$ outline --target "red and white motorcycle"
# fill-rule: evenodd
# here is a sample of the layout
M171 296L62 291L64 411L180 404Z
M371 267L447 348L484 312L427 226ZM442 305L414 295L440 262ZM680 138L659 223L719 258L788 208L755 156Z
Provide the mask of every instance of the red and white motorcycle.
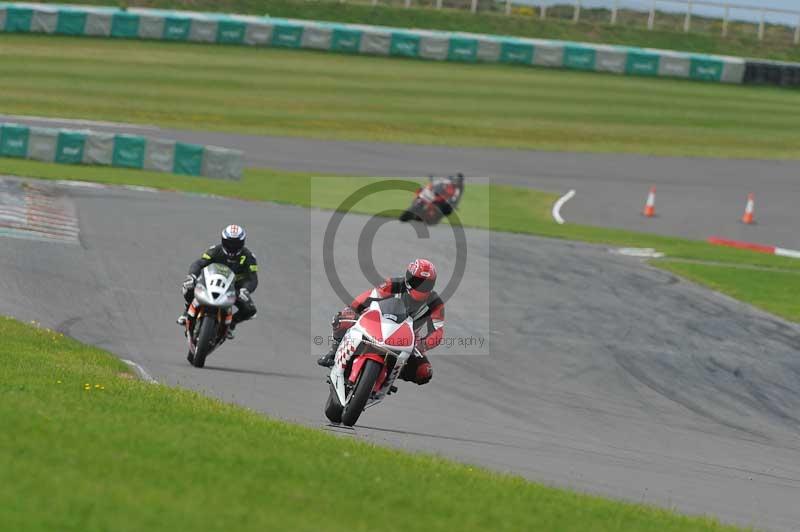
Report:
M434 225L440 222L442 217L451 215L453 211L457 208L464 190L464 175L460 173L454 177L440 178L435 179L429 175L429 183L417 190L410 206L400 215L399 220L404 223L413 220L423 222L429 225Z
M373 302L358 318L355 323L346 333L336 352L335 362L328 379L330 386L329 396L325 406L325 414L331 422L351 426L355 424L364 410L382 401L384 397L396 390L394 383L410 357L415 355L415 336L412 318L400 296Z

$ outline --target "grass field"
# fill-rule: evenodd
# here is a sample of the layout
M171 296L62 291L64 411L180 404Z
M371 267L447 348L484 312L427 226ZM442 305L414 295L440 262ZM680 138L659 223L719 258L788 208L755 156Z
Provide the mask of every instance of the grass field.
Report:
M234 522L236 530L375 530L418 530L421 522L428 531L476 530L649 531L733 531L710 519L686 517L640 505L626 504L554 489L429 456L406 454L282 422L181 389L148 384L132 379L117 358L52 332L0 317L0 418L4 419L0 439L0 519L5 530L48 531L230 530ZM368 504L378 496L381 504Z
M684 277L702 284L767 311L794 321L800 321L800 305L797 295L800 291L800 272L783 271L779 272L771 272L718 264L702 264L664 260L660 260L655 263L660 267Z
M244 13L281 17L434 29L630 45L636 46L787 60L800 60L800 49L792 43L792 30L784 26L766 24L764 42L758 42L756 24L731 21L728 38L721 37L721 20L694 15L691 34L682 32L683 16L659 11L656 17L655 31L647 31L647 4L641 3L639 12L627 9L623 2L617 25L609 25L610 13L607 9L594 9L584 5L581 24L571 23L572 6L564 6L549 10L546 20L539 19L539 9L519 5L514 10L515 17L498 13L505 5L488 0L479 0L480 15L476 16L462 9L445 9L441 11L430 9L436 0L413 0L411 9L400 8L401 0L380 0L380 6L367 5L372 0L356 0L345 3L332 0L125 0L122 5ZM118 5L112 0L82 0L82 4ZM444 6L469 6L469 0L445 0ZM62 0L44 0L58 3ZM563 2L547 2L551 5Z
M0 34L0 113L123 121L172 127L337 139L352 139L447 145L511 147L532 149L750 158L799 158L796 126L800 117L795 92L774 88L754 88L675 80L660 80L499 65L470 65L271 49Z
M552 219L550 210L557 195L526 188L496 185L469 184L458 214L462 223L467 226L625 247L651 247L667 254L669 258L708 263L699 265L686 262L652 261L658 265L791 320L800 321L800 300L790 297L800 291L800 260L711 245L701 241L574 224L557 225ZM242 182L233 182L111 168L58 165L13 159L0 158L0 173L48 179L72 179L114 184L132 184L158 188L219 195L259 201L268 201L328 209L337 209L345 198L356 189L374 182L371 178L335 176L328 177L268 170L246 169ZM382 192L355 206L354 212L372 214L391 208L402 208L410 202L410 192ZM782 294L776 299L772 294Z

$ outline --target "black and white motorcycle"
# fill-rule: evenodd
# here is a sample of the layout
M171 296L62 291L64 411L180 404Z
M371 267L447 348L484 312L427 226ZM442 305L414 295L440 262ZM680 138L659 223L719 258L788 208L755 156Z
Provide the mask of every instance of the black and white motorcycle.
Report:
M225 342L233 317L233 308L237 298L235 286L235 274L227 265L216 263L212 263L204 268L196 283L194 290L194 299L190 305L188 311L190 319L186 320L186 328L185 333L189 348L187 358L192 365L199 368L204 366L207 356Z

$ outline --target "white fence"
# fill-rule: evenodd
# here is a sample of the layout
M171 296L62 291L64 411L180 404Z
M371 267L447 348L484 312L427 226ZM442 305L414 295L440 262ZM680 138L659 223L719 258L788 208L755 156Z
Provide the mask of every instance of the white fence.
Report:
M727 36L731 21L743 21L754 25L757 29L758 40L764 40L766 24L777 24L793 29L793 39L795 44L800 44L800 10L793 10L765 7L761 5L746 5L721 1L696 0L525 0L494 0L494 7L499 7L506 15L510 15L520 9L526 9L540 19L547 19L550 11L557 9L562 19L565 8L571 9L570 19L576 23L582 21L582 12L588 8L602 7L608 10L608 23L614 25L620 23L620 11L637 12L647 17L646 27L650 30L654 29L658 14L666 14L683 17L682 31L689 33L692 29L692 18L699 16L721 20L721 36ZM459 4L447 5L445 0L430 0L430 7L441 9L445 7L458 7L468 9L475 14L486 0L462 0ZM402 0L403 5L408 8L416 4L429 4L421 0ZM369 0L374 5L387 0Z
M794 40L796 44L800 43L800 11L766 7L755 5L745 5L736 3L708 1L704 0L651 0L649 9L647 26L649 30L653 29L657 11L662 7L674 7L679 6L680 11L684 13L683 31L688 33L691 29L692 17L696 8L713 8L722 11L722 27L721 32L723 36L727 36L732 11L741 13L749 12L748 20L757 20L758 26L758 40L763 40L768 16L775 15L794 19ZM614 0L611 6L610 23L615 25L621 0ZM573 20L578 23L583 0L573 0L574 12Z

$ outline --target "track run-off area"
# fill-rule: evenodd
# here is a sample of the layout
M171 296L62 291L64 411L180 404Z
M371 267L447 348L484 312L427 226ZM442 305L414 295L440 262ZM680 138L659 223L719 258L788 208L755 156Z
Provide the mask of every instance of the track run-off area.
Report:
M800 445L800 395L795 384L800 376L800 328L630 258L609 253L605 247L467 229L469 257L463 282L447 305L447 337L484 337L487 347L475 354L460 353L443 347L431 353L435 378L423 388L401 382L399 393L362 416L361 425L344 435L407 449L425 451L573 489L672 508L685 513L717 515L722 521L790 531L800 522ZM327 392L325 373L315 363L314 335L328 335L330 315L341 306L322 271L318 244L332 213L289 206L114 187L82 187L36 182L36 190L74 210L79 226L78 244L3 237L0 258L0 313L37 321L138 364L158 382L184 386L285 419L329 431L322 409ZM179 286L187 265L213 240L220 227L233 221L248 227L250 245L262 264L261 284L254 297L260 311L255 321L240 326L237 338L212 356L202 371L187 365L184 340L173 320L182 308ZM377 230L373 251L379 273L392 275L413 256L426 256L438 263L444 283L454 268L452 234L447 226L431 228L430 239L418 239L410 226L388 221ZM346 287L354 292L366 284L353 251L368 217L348 213L337 238L336 268ZM3 186L12 191L26 188L19 180L6 178Z
M800 185L800 162L646 156L633 154L606 154L551 152L490 148L467 148L351 141L336 141L166 129L153 126L0 115L0 120L35 126L62 127L88 127L95 130L155 136L199 144L215 145L243 150L248 167L337 175L403 177L463 173L468 177L487 176L495 183L531 187L561 195L573 189L577 192L560 210L560 215L568 222L704 240L713 235L795 249L800 249L800 217L794 216ZM740 221L749 192L756 195L756 225L742 225ZM656 218L650 219L640 216L651 185L657 187Z

